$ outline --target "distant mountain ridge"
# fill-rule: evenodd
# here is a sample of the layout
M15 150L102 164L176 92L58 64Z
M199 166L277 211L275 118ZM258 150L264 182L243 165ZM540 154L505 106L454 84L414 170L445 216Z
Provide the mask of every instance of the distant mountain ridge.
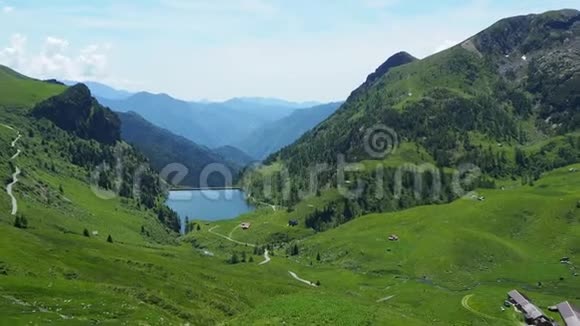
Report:
M310 103L295 103L274 99L238 98L219 103L206 102L189 102L177 99L165 94L154 94L146 92L139 92L125 99L115 100L98 97L100 102L116 111L123 112L133 111L154 124L186 138L198 144L213 148L231 145L240 148L240 140L248 138L254 132L284 118L298 111L307 110ZM261 155L262 150L251 151ZM309 123L308 125L312 126L319 122L317 119L315 124ZM248 152L247 145L243 150ZM249 155L255 157L254 153Z
M116 100L124 99L129 97L135 93L124 90L117 89L99 82L89 81L83 81L75 82L77 81L64 80L63 83L68 86L72 86L78 83L81 83L87 86L90 90L93 96L102 98L106 98Z
M236 144L240 148L244 150L252 156L260 160L264 159L269 155L292 143L298 139L305 133L323 121L336 111L343 102L335 102L296 111L287 117L281 119L256 130L253 133Z

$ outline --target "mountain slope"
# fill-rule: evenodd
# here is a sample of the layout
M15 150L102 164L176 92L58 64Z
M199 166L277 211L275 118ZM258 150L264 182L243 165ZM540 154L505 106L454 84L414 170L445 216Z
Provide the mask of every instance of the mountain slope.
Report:
M328 103L330 104L321 105L296 111L287 117L266 125L253 132L250 136L237 143L237 146L243 149L253 156L261 160L266 158L269 155L292 143L305 133L334 113L342 103Z
M237 166L241 167L245 167L256 160L252 157L243 151L238 148L231 146L223 146L212 150L217 153L227 160L233 163Z
M204 168L211 164L221 164L230 171L235 178L240 167L231 163L219 154L205 147L198 145L183 137L175 135L164 129L155 126L134 112L117 113L121 121L121 133L122 139L133 145L147 156L151 162L152 166L159 172L171 164L176 163L182 165L187 169L187 173L182 180L178 180L175 184L184 186L197 187L201 187L200 177ZM223 178L212 173L207 181L207 186L214 187L225 186Z
M7 67L0 65L0 93L1 105L6 107L11 106L15 107L20 106L26 106L31 103L35 103L64 91L65 87L55 84L47 83L24 76Z
M106 144L114 144L120 140L120 122L117 116L109 109L101 106L92 96L88 88L82 84L78 84L69 88L61 94L58 95L44 101L35 106L31 114L38 118L46 118L50 120L63 130L69 131L84 139L93 139Z
M338 187L336 168L341 154L349 162L367 162L368 171L359 173L365 181L365 191L371 192L358 202L367 212L399 209L416 205L450 201L454 196L449 175L442 179L444 193L436 198L414 195L411 189L400 199L393 195L393 181L397 167L404 163L434 163L440 168L455 168L465 163L477 164L485 177L537 179L543 171L575 162L580 151L577 137L579 107L578 103L577 70L580 65L577 55L580 51L579 11L565 10L502 20L485 31L452 48L424 59L414 61L409 56L403 55L408 60L395 60L401 53L386 61L407 64L382 67L353 93L337 112L292 145L271 156L265 163L288 168L293 189L308 189L310 175L308 168L318 163L330 164L329 172L320 174L318 182L321 186ZM389 194L389 201L369 202L375 187L385 187ZM384 182L376 181L373 172L376 164L389 165ZM260 186L252 182L246 187L254 193L261 193ZM292 193L285 203L296 203L299 197ZM541 164L533 164L531 157L541 158ZM552 137L566 134L565 141ZM552 152L554 156L545 155L546 151Z

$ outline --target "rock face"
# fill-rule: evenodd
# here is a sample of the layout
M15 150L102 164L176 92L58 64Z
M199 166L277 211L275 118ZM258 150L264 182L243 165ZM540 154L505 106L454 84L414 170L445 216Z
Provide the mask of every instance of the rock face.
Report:
M51 121L60 128L74 134L83 139L92 139L105 144L113 144L120 140L120 120L111 110L100 105L92 96L88 88L82 84L78 84L69 88L61 94L48 99L38 104L32 111L34 116L38 118L45 118Z
M580 99L578 90L580 89L580 11L567 9L549 12L539 15L519 16L502 20L475 36L471 40L479 51L486 56L489 61L493 62L500 75L531 93L536 95L542 104L539 114L544 119L550 119L556 126L571 130L580 123Z
M473 39L478 50L485 55L498 55L502 56L514 53L531 53L565 45L570 40L578 37L580 30L580 12L576 10L562 10L549 12L539 15L530 15L507 18L500 21L473 37Z

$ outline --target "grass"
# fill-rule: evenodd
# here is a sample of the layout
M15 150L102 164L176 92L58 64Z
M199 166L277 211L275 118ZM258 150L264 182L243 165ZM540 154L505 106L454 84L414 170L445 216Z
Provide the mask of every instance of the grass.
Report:
M580 278L574 275L577 267L560 264L559 259L567 255L574 262L580 261L580 209L576 206L580 196L580 173L570 173L568 167L551 172L532 186L521 186L507 190L479 190L487 199L482 202L465 198L446 205L419 207L400 212L364 216L327 232L315 234L303 234L299 241L301 252L298 257L287 257L284 248L276 251L271 264L284 265L308 280L320 280L323 285L319 291L333 292L337 297L346 296L351 303L350 308L361 306L347 315L355 316L362 311L365 317L357 317L357 322L372 322L387 321L381 317L388 312L393 324L442 324L463 320L465 324L484 325L516 325L520 317L512 311L502 311L500 308L509 290L516 288L526 292L546 313L548 306L567 300L579 302ZM276 324L280 321L336 323L333 319L309 319L294 311L295 306L304 303L325 315L325 309L306 298L299 303L292 296L274 299L273 303L235 319L241 323L252 320L262 324ZM242 220L281 221L287 218L287 213L264 211L235 220L214 223L224 235L230 233L236 239L252 242L264 239L264 234L281 231L264 222L253 223L251 230L243 231L234 227ZM244 248L203 232L188 235L214 250L226 253ZM398 242L391 242L386 238L394 233L402 239ZM395 296L379 305L376 301L389 296ZM271 319L260 319L261 314L271 314ZM461 306L463 300L467 301L469 309ZM319 263L315 258L319 252L322 258ZM408 321L404 316L413 316ZM550 313L553 318L560 318Z
M47 83L29 78L18 73L4 66L0 66L0 106L13 107L28 107L47 98L58 94L65 90L65 86Z
M87 184L87 172L62 159L51 142L25 132L19 145L24 153L14 162L23 169L22 181L14 188L20 209L30 222L28 230L13 227L9 198L3 191L0 198L0 324L116 324L122 322L136 324L325 325L379 324L400 325L517 325L521 318L511 310L500 310L507 291L517 288L529 295L542 309L564 300L580 303L580 278L574 276L577 266L559 264L559 258L569 256L575 265L580 260L580 173L568 173L569 167L550 172L531 186L513 185L502 190L479 190L487 198L483 202L465 199L444 205L419 207L399 212L363 216L330 231L318 233L304 226L305 216L341 196L334 189L303 200L293 210L264 208L233 220L201 224L201 229L178 239L161 225L151 212L137 209L131 202L119 199L103 200L94 195ZM0 110L0 121L24 132L31 125L24 113L37 101L61 90L60 86L40 83L5 69L0 69L0 86L10 84L10 88L0 87L0 105L9 105L12 109ZM6 180L12 171L9 163L15 131L0 127L0 171ZM432 161L424 151L410 143L402 143L396 154L386 159L387 163ZM260 266L262 258L252 254L254 248L229 241L210 232L210 228L243 243L258 244L282 242L272 253L272 262ZM247 253L255 261L231 265L225 262L234 251ZM306 280L321 282L320 288L302 284L289 276L290 270ZM288 241L299 246L299 256L286 256ZM243 232L238 226L243 221L252 222L252 228ZM99 232L98 236L83 237L84 228ZM401 90L426 81L415 79L407 82ZM282 167L279 163L261 171L269 174ZM399 235L400 241L391 243L387 238L392 233ZM373 168L380 161L366 161L364 167ZM291 218L300 221L297 227L287 226ZM114 243L105 241L110 233ZM7 88L11 97L3 95Z

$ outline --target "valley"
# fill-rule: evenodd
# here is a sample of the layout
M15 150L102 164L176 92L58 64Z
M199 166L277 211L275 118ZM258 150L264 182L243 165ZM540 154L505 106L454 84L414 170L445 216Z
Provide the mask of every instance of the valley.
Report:
M552 325L565 323L557 304L568 301L572 307L580 305L580 128L580 11L561 10L506 18L453 47L420 59L400 51L378 66L343 103L293 102L269 98L236 98L219 102L183 101L164 94L122 91L99 83L41 81L0 65L0 170L6 190L0 196L0 325L74 324L207 325L523 325L525 308L507 296L513 289L525 294L541 314L527 320L529 325L543 318Z

